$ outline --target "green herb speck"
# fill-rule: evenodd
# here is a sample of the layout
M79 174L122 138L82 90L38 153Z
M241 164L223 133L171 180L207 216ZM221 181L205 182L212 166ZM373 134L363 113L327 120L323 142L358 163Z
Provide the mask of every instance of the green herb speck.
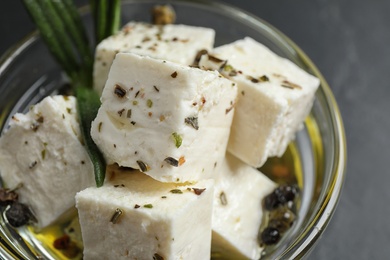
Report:
M181 135L180 135L175 132L171 134L173 135L172 136L174 140L176 148L179 148L180 147L182 143L182 139Z
M151 204L146 204L142 206L145 208L153 208L153 205Z

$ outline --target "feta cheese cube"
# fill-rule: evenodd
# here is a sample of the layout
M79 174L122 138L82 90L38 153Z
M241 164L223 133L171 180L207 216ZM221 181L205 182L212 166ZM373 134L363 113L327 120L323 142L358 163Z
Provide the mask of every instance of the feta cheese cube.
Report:
M303 122L311 109L316 91L319 85L319 80L301 69L289 60L280 57L261 44L248 37L214 49L210 55L203 55L199 64L202 68L211 69L217 69L224 75L238 84L239 94L228 147L228 151L245 162L255 167L263 165L267 158L273 156L282 156L288 145L295 137L295 133L303 127Z
M189 260L194 259L210 259L211 235L211 222L213 191L213 180L203 180L197 183L185 184L161 183L138 171L112 169L107 172L107 182L100 188L92 187L82 191L76 195L76 206L78 210L84 246L84 259L184 259Z
M208 50L212 48L214 43L215 32L213 29L176 24L170 24L162 26L136 22L131 22L124 26L122 30L116 34L104 40L97 46L96 50L94 68L94 88L101 93L108 77L109 70L117 52L130 52L187 65L192 65L198 51L204 49Z
M233 156L227 153L219 174L215 180L214 195L214 203L212 221L212 253L221 256L225 259L259 259L262 249L258 242L258 234L262 219L263 212L262 207L262 199L276 188L276 184L260 172Z
M14 188L21 184L23 185L17 189L20 201L30 206L38 220L37 227L41 228L47 226L57 220L61 215L74 207L74 197L77 192L94 184L94 177L92 164L86 151L81 141L81 135L77 120L76 101L74 97L60 96L46 97L46 98L34 106L25 114L15 114L10 123L10 128L0 137L0 168L1 176L7 187Z
M218 166L223 160L229 136L237 90L236 84L220 76L218 72L205 71L174 63L128 53L118 53L114 62L101 98L102 104L96 118L92 123L91 136L107 160L108 164L117 163L121 166L130 167L141 170L157 180L165 182L177 182L196 181L202 178L208 178L218 170Z

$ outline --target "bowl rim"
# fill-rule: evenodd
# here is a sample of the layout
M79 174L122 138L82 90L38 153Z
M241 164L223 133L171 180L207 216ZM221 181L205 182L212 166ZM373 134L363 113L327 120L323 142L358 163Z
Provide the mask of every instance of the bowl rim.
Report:
M284 249L278 258L300 258L304 256L312 250L325 229L328 225L334 213L339 201L344 182L346 171L347 151L347 147L344 127L341 114L335 98L327 82L317 67L298 45L278 29L266 21L255 15L247 11L232 5L218 1L194 0L124 0L122 4L142 2L143 3L196 4L220 9L236 18L243 19L268 32L275 39L292 53L320 80L320 86L318 90L322 92L329 109L328 110L331 123L331 131L334 137L333 164L331 168L332 173L330 183L330 189L322 201L316 203L321 207L310 221L301 234L292 241L288 247ZM39 38L39 32L33 31L6 50L0 57L0 76L5 73L8 66L13 60ZM80 7L80 12L83 13L89 10L88 6ZM2 251L4 242L2 238L0 251ZM0 118L4 116L1 111Z

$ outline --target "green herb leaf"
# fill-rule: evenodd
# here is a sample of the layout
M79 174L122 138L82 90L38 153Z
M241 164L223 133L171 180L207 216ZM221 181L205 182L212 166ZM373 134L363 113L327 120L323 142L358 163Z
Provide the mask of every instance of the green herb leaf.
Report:
M98 148L90 136L91 124L95 118L98 110L100 106L100 99L98 94L94 90L83 87L77 87L76 90L77 106L79 114L81 131L83 136L87 151L93 164L95 176L95 179L97 187L101 187L103 185L105 176L106 164L103 156Z
M182 139L181 135L180 135L175 132L171 134L173 135L172 136L174 140L176 148L179 148L182 144Z

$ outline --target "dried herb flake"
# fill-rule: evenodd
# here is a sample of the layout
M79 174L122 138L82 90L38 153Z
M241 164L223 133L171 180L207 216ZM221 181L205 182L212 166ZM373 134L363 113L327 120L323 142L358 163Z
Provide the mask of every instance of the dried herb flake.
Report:
M192 116L194 117L188 117L184 119L186 120L184 120L186 124L191 126L196 130L200 129L199 128L198 121L198 117Z
M180 135L175 132L171 134L173 135L172 136L174 140L176 148L179 148L182 144L182 139L181 135Z
M148 99L146 103L148 108L151 108L153 105L153 101L150 99Z
M119 85L117 84L115 85L114 94L116 95L120 98L123 98L126 94L126 90Z
M173 189L169 191L172 193L175 194L182 194L183 192L179 189Z
M223 191L220 193L220 201L222 205L227 205L228 204L227 200L226 195Z
M148 171L150 168L147 164L142 161L138 160L136 161L141 171L144 172Z
M114 224L116 224L121 216L122 216L123 212L120 208L117 208L111 218L110 221L111 222Z
M197 195L201 195L206 189L206 188L201 189L199 188L192 188L195 194Z
M179 161L172 157L168 157L163 160L172 166L177 167L179 166Z

